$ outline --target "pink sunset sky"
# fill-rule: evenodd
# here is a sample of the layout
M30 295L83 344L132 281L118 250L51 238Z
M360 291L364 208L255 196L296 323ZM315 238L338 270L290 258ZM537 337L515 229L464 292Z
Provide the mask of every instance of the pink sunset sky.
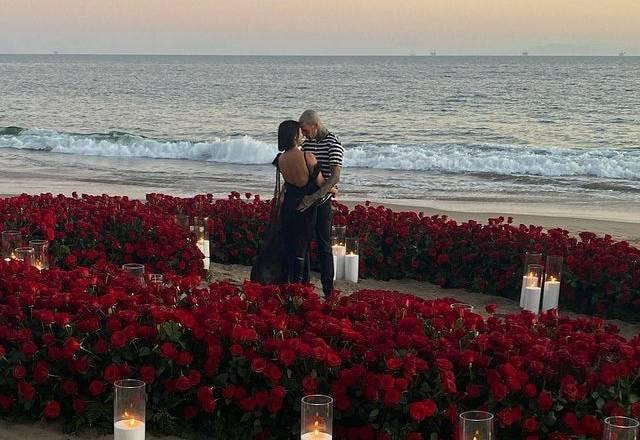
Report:
M592 55L615 55L622 50L631 55L640 55L640 0L326 0L322 1L284 0L0 0L0 53L140 53L163 54L332 54L392 55L427 54L434 49L440 54L519 54L523 49L535 54Z

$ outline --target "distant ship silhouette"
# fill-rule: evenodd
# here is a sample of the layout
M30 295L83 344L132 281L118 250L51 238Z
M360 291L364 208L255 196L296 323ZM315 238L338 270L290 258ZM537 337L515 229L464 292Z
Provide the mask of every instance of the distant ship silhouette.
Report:
M622 52L619 52L618 56L622 57L625 56L625 52L624 51L620 51Z
M529 55L528 51L524 50L522 53L522 56L527 56Z
M436 51L431 51L430 54L430 56L435 56L437 55Z

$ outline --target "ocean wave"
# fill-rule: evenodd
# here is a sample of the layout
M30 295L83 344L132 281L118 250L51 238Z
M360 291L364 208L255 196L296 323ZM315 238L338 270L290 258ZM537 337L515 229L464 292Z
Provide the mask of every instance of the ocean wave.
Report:
M579 149L564 149L480 143L455 144L451 143L430 143L419 145L347 145L345 151L345 167L352 167L413 171L428 171L459 174L489 173L495 175L511 176L515 175L555 177L568 176L589 176L610 179L640 180L640 148L614 149L601 148ZM25 129L17 127L8 127L0 130L0 148L28 149L79 155L167 159L181 159L239 164L269 164L277 152L277 145L245 136L197 142L153 139L127 133L117 132L90 134L72 134L40 129Z
M114 132L95 134L71 134L39 129L22 129L18 127L0 128L0 148L9 148L48 151L54 153L59 153L94 156L169 159L181 159L242 164L261 164L270 163L277 152L277 146L245 136L201 142L179 141L164 141L121 132Z

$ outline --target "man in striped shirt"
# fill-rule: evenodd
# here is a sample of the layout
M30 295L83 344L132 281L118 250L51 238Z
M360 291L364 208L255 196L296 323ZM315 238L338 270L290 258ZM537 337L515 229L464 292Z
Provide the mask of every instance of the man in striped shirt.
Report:
M330 201L324 198L333 193L340 178L344 150L338 138L326 128L314 110L307 110L299 117L299 122L304 135L307 139L302 146L303 151L312 152L316 158L325 181L323 185L314 193L304 197L298 208L302 211L310 207L317 202L321 202L318 206L315 228L321 274L321 281L325 297L329 297L333 290L334 269L331 242L332 205ZM304 282L309 282L309 265L307 260Z

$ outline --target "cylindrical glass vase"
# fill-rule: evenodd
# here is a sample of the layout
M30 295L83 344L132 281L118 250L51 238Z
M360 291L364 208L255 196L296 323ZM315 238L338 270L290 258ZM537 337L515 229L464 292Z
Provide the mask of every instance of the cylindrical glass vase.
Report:
M483 411L469 411L459 414L459 440L494 440L493 427L493 421L494 417L491 413Z
M622 416L613 416L605 418L604 423L603 440L638 440L640 423L635 419Z
M358 240L352 237L348 237L345 241L345 246L346 254L344 258L344 279L353 283L357 283L359 278L359 251Z
M122 270L130 277L137 279L140 283L144 283L144 279L145 269L143 264L135 263L127 263L122 265Z
M536 314L539 314L542 282L544 271L543 266L536 264L530 264L527 268L526 276L525 297L525 305L524 309Z
M541 311L545 312L552 309L558 309L559 303L559 297L563 264L563 256L557 255L548 255L546 261L545 274L545 278L543 292L543 298Z
M336 239L337 243L341 245L345 245L346 235L346 226L342 225L333 225L331 231L331 237Z
M49 269L49 242L46 240L29 240L29 246L34 248L34 266L40 270Z
M526 299L525 290L527 283L527 268L532 264L542 265L542 254L538 252L530 251L525 254L524 258L523 277L521 286L520 303L520 308L525 308L526 304L525 303Z
M114 396L114 440L145 440L146 405L146 401L145 382L139 380L129 379L125 379L114 382L115 393Z
M24 265L29 266L34 265L34 251L33 247L19 247L14 250L15 258L18 261L23 261Z
M2 244L2 255L5 260L8 261L15 258L15 249L22 245L22 241L21 232L17 230L7 230L1 232Z
M322 395L309 395L302 398L301 405L301 440L332 440L333 407L333 397Z

